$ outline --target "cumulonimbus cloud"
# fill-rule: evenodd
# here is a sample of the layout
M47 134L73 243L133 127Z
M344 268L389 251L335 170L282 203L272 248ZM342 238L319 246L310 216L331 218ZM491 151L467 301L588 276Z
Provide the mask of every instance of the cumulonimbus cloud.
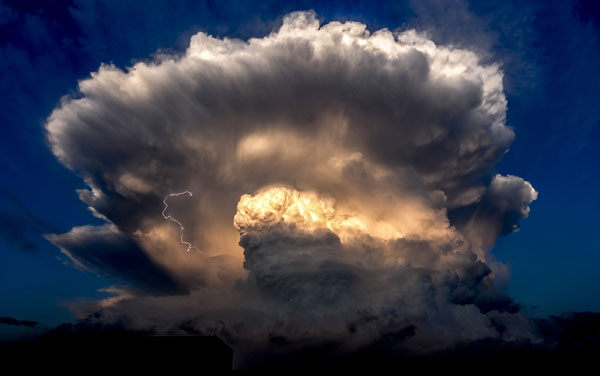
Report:
M185 55L158 55L154 60L138 63L124 71L107 64L79 83L79 96L65 98L47 120L47 135L54 154L64 164L81 175L90 188L78 193L94 214L110 222L104 227L83 226L48 238L78 265L132 285L130 296L105 309L98 321L137 316L136 324L165 332L181 330L183 320L200 332L208 332L217 318L227 322L229 342L241 348L266 348L273 338L285 338L287 344L337 342L350 349L372 344L401 332L393 346L412 351L429 351L462 342L488 338L511 340L533 338L513 301L497 291L491 280L501 269L489 251L499 235L515 231L538 193L522 178L494 174L494 168L513 140L514 132L505 125L506 103L499 66L482 64L474 52L437 44L412 29L398 34L382 29L371 34L363 24L353 22L320 24L313 12L296 12L285 16L281 27L267 36L246 41L195 34ZM169 208L186 228L186 238L202 252L186 252L179 240L178 229L161 216L162 200L168 193L191 190L193 197L169 201Z

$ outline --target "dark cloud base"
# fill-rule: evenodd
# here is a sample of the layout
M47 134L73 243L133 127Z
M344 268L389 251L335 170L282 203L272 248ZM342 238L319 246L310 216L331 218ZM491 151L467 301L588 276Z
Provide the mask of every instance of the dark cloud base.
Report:
M122 233L116 230L111 226L99 226L88 233L69 233L65 235L47 235L48 239L58 245L69 249L69 257L75 256L79 267L88 271L100 270L102 275L109 276L116 276L117 281L120 277L135 289L142 288L146 291L156 295L167 294L180 294L187 291L162 268L154 263L137 245Z
M412 356L391 351L388 341L396 341L400 338L383 338L380 342L352 353L339 354L335 343L303 348L297 352L274 351L263 353L243 370L230 371L235 354L222 340L215 336L152 336L150 332L130 331L120 324L101 327L83 319L75 324L64 324L48 332L44 337L31 341L0 344L0 353L6 364L11 364L25 370L59 371L63 374L74 374L86 369L102 372L118 369L135 372L174 372L194 370L201 374L246 374L250 375L275 374L362 374L382 375L412 372L459 372L463 374L480 374L484 372L553 372L560 366L568 366L571 373L591 365L600 350L600 313L579 313L571 313L534 320L536 327L545 338L543 345L533 345L529 343L508 343L495 340L478 341L427 356ZM409 327L397 336L411 336L414 329ZM273 338L280 347L285 347L285 340Z
M426 355L414 355L392 350L394 344L413 335L417 329L413 326L408 326L394 336L390 335L371 345L351 353L340 353L337 349L338 344L333 343L312 347L305 347L296 352L274 351L254 359L254 363L246 366L255 374L332 374L399 374L409 372L457 372L461 374L479 374L483 372L506 373L529 371L538 373L556 371L557 367L569 367L571 372L576 372L594 364L600 349L600 313L588 312L572 312L557 316L549 316L544 318L532 319L535 329L544 340L536 345L528 341L516 342L508 342L496 339L486 339L463 344L438 352ZM285 346L283 339L274 339L281 346Z

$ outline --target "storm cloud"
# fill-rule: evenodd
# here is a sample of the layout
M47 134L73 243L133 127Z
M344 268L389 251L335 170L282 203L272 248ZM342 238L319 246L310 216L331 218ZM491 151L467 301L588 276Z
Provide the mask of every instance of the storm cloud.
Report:
M523 178L495 174L494 168L515 137L506 123L506 104L499 65L483 65L476 53L451 46L440 46L413 30L395 33L383 29L372 33L357 22L320 24L313 12L295 12L284 17L282 26L265 37L246 40L218 39L202 33L194 35L184 55L160 55L124 70L107 64L79 83L79 94L65 97L49 117L45 128L54 156L84 179L89 187L78 195L106 225L77 227L68 233L47 237L78 265L132 284L126 297L106 306L96 320L108 325L126 317L136 331L150 328L163 333L212 333L216 319L226 322L224 336L233 347L247 354L275 347L288 350L334 342L343 352L383 342L398 351L425 352L488 338L506 341L536 341L535 335L513 301L495 288L492 280L504 270L489 251L499 236L517 230L538 193ZM169 200L169 213L185 226L186 239L200 250L188 252L179 239L179 228L161 216L165 195L187 190L194 194Z

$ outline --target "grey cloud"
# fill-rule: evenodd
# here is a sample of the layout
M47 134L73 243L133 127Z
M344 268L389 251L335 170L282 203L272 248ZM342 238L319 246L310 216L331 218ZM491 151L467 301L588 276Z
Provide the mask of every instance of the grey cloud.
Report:
M36 321L24 320L19 320L9 317L0 317L0 324L10 325L15 326L36 327L38 323Z
M53 153L65 165L81 174L90 189L78 192L91 211L110 223L100 227L83 226L48 238L68 255L86 268L130 281L142 290L104 306L99 322L107 325L126 316L136 318L134 327L168 333L193 330L206 334L217 319L227 322L228 341L249 353L274 346L270 339L280 338L291 350L309 344L337 343L344 352L383 341L406 351L428 351L484 338L533 339L528 330L498 330L497 322L520 323L518 306L496 290L491 280L495 271L489 251L498 236L513 230L537 196L530 184L517 177L495 175L493 169L515 136L505 124L506 105L499 66L482 64L476 52L438 45L412 30L397 34L384 30L371 33L359 22L320 24L313 12L298 12L285 16L281 28L264 37L247 40L217 39L198 32L184 56L162 55L151 61L137 63L124 72L107 64L79 84L79 97L65 97L48 119L46 130ZM184 252L177 228L161 216L162 200L169 192L193 191L193 196L169 201L171 213L186 227L186 238L202 252ZM163 294L190 291L188 296L142 297L150 290Z
M131 284L134 290L159 294L180 294L186 292L185 287L170 275L167 271L156 265L138 245L110 224L96 227L76 227L66 234L56 235L47 235L48 240L56 245L82 269L124 282Z
M530 183L519 177L510 175L506 176L495 175L483 194L479 202L457 209L450 213L451 222L455 225L474 242L479 244L483 249L490 248L496 242L498 235L506 235L519 230L520 226L520 221L527 218L530 211L529 204L537 199L538 194Z
M530 211L529 204L537 199L538 194L529 183L518 177L510 175L505 177L497 175L492 181L486 192L484 199L485 204L492 207L491 211L496 212L501 219L502 226L501 233L506 234L515 231L519 229L519 221L528 217Z
M325 340L336 342L339 351L356 351L364 347L381 346L405 353L438 351L465 342L487 339L500 339L508 341L535 341L536 337L526 325L527 321L518 311L519 307L508 297L498 292L490 279L491 269L468 250L447 249L444 256L435 241L398 239L392 242L381 241L367 236L361 236L347 240L343 232L334 226L332 230L312 229L312 224L292 217L295 203L291 197L266 191L270 204L270 208L258 207L255 212L250 198L241 199L235 221L242 234L240 245L244 248L245 260L244 266L250 273L242 288L249 284L257 289L265 307L287 318L279 325L269 325L271 336L278 338L277 346L287 345L291 348L319 334ZM399 256L404 259L402 264L387 262ZM300 195L297 199L306 203L310 198ZM311 205L298 210L301 217L304 210L311 210ZM263 202L258 192L255 196L258 205ZM429 260L427 253L436 255L436 260ZM342 240L333 231L341 232ZM511 336L503 334L512 329ZM506 322L507 329L498 322ZM443 263L438 259L447 258Z
M262 293L296 309L313 309L317 306L336 304L341 299L347 295L356 281L357 277L349 266L340 264L342 248L339 238L333 232L325 231L315 234L310 234L282 228L264 233L249 233L241 237L240 244L244 249L244 267L250 271L249 281L255 284Z

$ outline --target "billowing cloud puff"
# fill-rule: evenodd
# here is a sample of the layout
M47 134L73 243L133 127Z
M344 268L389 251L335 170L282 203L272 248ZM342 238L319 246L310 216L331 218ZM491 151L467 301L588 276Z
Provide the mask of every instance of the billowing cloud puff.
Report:
M474 52L438 45L413 30L395 34L385 29L370 33L363 24L355 22L320 24L313 12L287 14L280 29L267 36L246 41L214 38L201 32L195 35L184 55L162 55L124 71L107 64L79 84L79 96L66 97L47 120L47 134L53 152L60 161L81 175L90 188L78 193L93 213L111 223L100 228L86 226L48 237L79 265L133 283L137 290L105 309L101 321L137 316L136 323L165 332L187 328L206 333L217 318L226 321L229 341L239 348L250 348L249 343L260 343L263 350L277 337L293 348L299 344L333 342L352 348L380 343L386 338L406 350L426 350L484 338L531 338L527 331L506 329L506 324L525 321L509 298L497 292L492 282L495 264L489 250L499 235L516 230L538 193L520 177L495 175L493 168L514 139L514 132L505 125L506 103L499 66L482 64ZM170 198L168 212L185 226L186 239L201 251L186 252L179 240L179 228L161 216L165 195L186 190L194 195ZM125 258L129 267L113 261Z

